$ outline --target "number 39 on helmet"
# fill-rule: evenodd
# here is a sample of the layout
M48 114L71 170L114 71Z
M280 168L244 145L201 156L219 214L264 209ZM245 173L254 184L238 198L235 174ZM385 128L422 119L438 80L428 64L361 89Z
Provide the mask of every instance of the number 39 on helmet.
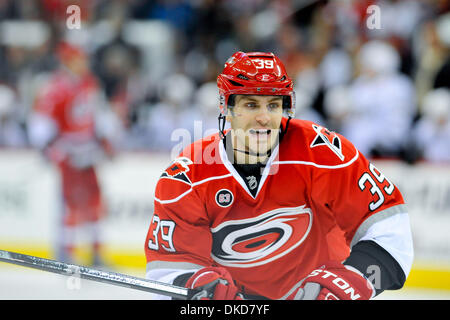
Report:
M295 113L295 94L293 90L293 82L288 76L283 63L273 53L253 52L245 53L239 51L232 55L225 64L223 72L218 76L217 81L220 99L220 117L225 117L228 109L234 107L234 95L270 95L283 96L283 108L289 117L293 117Z

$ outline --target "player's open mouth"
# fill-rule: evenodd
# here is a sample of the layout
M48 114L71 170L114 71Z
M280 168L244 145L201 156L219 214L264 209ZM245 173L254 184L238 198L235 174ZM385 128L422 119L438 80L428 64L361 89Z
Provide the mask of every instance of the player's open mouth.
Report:
M261 138L269 136L271 132L271 129L250 129L249 132L250 135L254 136L261 137Z

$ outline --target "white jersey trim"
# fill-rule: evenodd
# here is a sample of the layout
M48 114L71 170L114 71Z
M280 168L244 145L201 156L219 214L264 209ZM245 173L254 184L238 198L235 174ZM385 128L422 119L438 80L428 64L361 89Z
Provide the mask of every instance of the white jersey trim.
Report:
M413 243L409 217L405 205L398 205L376 213L366 219L359 227L353 238L350 246L353 247L358 241L374 241L389 253L400 265L407 278L412 266L414 255Z
M200 181L196 182L195 181L192 185L193 187L204 183L209 181L212 180L222 179L227 178L233 176L230 174L226 174L221 176L216 176L210 177Z
M146 269L146 273L145 278L149 280L157 281L172 284L175 279L179 276L186 273L196 272L205 266L200 265L192 263L186 262L178 262L156 261L152 261L147 264ZM156 300L168 300L173 299L169 296L155 294L151 294L151 299Z
M227 178L232 176L232 174L227 174L225 175L219 176L215 176L207 178L203 180L193 183L192 182L191 188L186 191L177 197L172 199L162 200L154 196L154 200L162 204L164 204L173 203L178 201L185 196L191 192L195 186L199 185L212 180L223 179Z
M193 190L192 187L191 188L177 197L172 199L165 200L161 200L155 196L154 195L154 200L162 204L164 204L173 203L178 201L186 195L188 194Z
M219 143L219 154L223 164L228 170L234 178L241 186L247 193L248 195L254 199L256 199L266 180L270 172L272 165L277 162L273 160L278 156L279 145L277 144L274 149L263 171L256 195L254 197L251 192L250 192L246 184L240 175L229 160L224 146L223 139Z

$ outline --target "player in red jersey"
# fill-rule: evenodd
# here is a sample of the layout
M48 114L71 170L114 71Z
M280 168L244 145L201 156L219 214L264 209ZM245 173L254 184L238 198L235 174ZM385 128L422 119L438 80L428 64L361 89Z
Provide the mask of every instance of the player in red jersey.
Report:
M95 166L105 154L112 155L113 151L111 142L100 133L97 121L97 114L102 104L101 93L97 81L90 71L88 65L88 58L82 49L62 41L57 48L57 54L62 66L50 78L48 82L38 94L35 102L32 119L30 123L30 139L34 145L42 149L47 158L57 166L61 177L62 199L62 218L60 231L56 241L58 259L65 261L76 261L74 253L81 233L89 236L87 243L92 254L92 264L101 264L101 245L99 224L104 213L104 205L99 184L95 170Z
M312 122L292 118L295 104L292 81L288 76L281 61L273 54L256 52L250 53L237 52L226 62L224 70L218 77L221 112L219 117L220 133L195 142L183 151L161 175L155 191L155 207L145 244L147 263L147 278L198 289L193 299L369 299L387 289L398 289L402 287L410 271L413 258L413 249L408 214L400 191L344 137ZM231 130L223 131L225 120L230 123Z

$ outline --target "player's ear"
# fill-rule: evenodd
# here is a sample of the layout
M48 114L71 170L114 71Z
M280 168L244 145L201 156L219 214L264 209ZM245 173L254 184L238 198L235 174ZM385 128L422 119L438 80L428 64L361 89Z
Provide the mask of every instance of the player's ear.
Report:
M227 111L226 120L227 122L231 122L232 118L234 115L232 108L228 108Z

